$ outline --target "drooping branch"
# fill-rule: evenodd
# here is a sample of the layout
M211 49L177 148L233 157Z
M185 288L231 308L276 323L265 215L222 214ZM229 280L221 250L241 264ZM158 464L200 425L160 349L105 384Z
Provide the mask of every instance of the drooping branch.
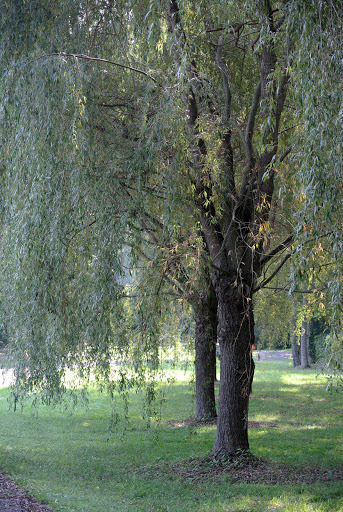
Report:
M42 55L34 58L27 62L25 66L42 59L54 57L70 58L85 60L94 62L98 62L105 63L111 65L137 73L142 75L154 82L157 86L163 88L163 85L158 82L153 76L141 69L119 63L108 59L96 57L92 57L87 55L81 54L60 52L58 53L51 53Z
M97 222L97 219L95 218L87 224L82 226L82 227L72 234L68 239L68 244L64 244L66 245L66 248L74 238L78 236L77 235L86 230Z

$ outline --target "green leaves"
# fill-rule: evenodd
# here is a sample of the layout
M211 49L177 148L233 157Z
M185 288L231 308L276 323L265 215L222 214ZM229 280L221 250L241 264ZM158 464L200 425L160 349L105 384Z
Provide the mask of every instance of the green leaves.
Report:
M55 382L56 389L62 384L63 368L81 361L87 369L93 362L108 377L110 360L117 349L122 355L133 343L136 361L143 360L145 352L154 361L161 325L162 291L178 289L180 275L183 280L181 288L187 294L199 286L206 239L208 260L219 253L227 271L239 275L243 268L254 268L251 279L255 281L265 254L289 235L296 212L299 255L305 254L303 248L329 228L331 248L337 273L331 280L329 301L339 309L342 252L340 203L342 199L341 100L340 79L342 72L341 21L333 3L271 2L271 13L266 2L179 2L179 21L174 30L161 2L88 2L36 2L31 10L25 2L5 3L1 23L1 109L0 114L2 179L2 293L19 359L18 375L26 376L29 369L31 390ZM131 313L122 300L125 285L135 286L138 298L130 303ZM293 162L280 163L292 146ZM135 267L130 280L124 267ZM274 188L278 188L279 203L273 199ZM286 84L289 101L284 109ZM219 36L223 46L218 60ZM203 236L207 229L214 237Z
M326 307L330 310L338 336L340 331L341 301L341 278L343 255L341 242L343 223L341 208L342 196L341 178L343 162L341 148L342 110L341 78L343 73L342 62L342 39L343 29L340 14L342 7L342 2L311 3L293 2L290 6L290 21L289 26L290 34L294 41L293 83L298 107L298 114L301 125L298 133L297 152L293 162L299 165L298 182L298 195L303 194L302 208L298 213L298 231L299 239L303 238L305 244L310 244L311 238L314 246L324 236L327 257L331 263L331 285L327 287L326 300ZM311 222L311 230L304 231L302 227L306 222L305 215Z

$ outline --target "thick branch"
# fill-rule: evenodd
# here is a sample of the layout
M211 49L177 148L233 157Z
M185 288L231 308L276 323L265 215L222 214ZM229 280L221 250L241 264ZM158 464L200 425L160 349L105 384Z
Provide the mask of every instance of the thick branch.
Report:
M246 129L246 141L247 147L248 155L252 160L252 139L254 131L255 121L261 95L261 82L260 80L255 89L252 103L248 118Z
M204 237L206 241L207 246L213 262L214 264L218 263L219 268L221 266L220 262L223 253L222 248L222 243L217 234L213 226L210 222L208 217L201 208L200 213L200 219L202 228L202 232Z
M290 246L294 239L294 235L289 235L286 239L266 255L259 261L258 267L256 270L257 272L261 270L273 257L283 250L289 247Z
M222 154L227 175L226 185L233 196L236 196L236 191L234 175L233 152L231 141L231 130L229 126L231 115L231 106L232 96L230 88L227 70L222 58L223 43L224 39L224 34L221 34L218 41L218 45L216 55L216 63L221 73L223 83L225 108L224 109L224 120L225 130L222 139ZM228 213L232 210L232 205L227 201Z
M218 254L220 249L221 242L218 238L215 227L209 220L215 217L215 213L213 203L209 202L209 206L205 206L203 199L206 191L208 199L212 194L212 187L211 183L205 187L201 171L203 167L203 158L207 153L206 145L204 140L198 137L197 121L199 116L197 90L190 86L183 98L186 105L186 117L187 123L193 134L195 141L193 155L193 165L196 171L195 188L197 196L196 203L200 213L200 218L204 236L209 250L212 253ZM174 58L176 65L179 65L180 59L180 50L184 48L185 36L181 29L179 12L177 0L165 0L167 5L167 12L168 32L175 33L179 48L174 48ZM195 61L193 59L187 69L188 71L190 83L194 81L202 86L202 82L198 74ZM230 141L230 135L224 134L223 139L223 150L226 162L232 160L232 151ZM217 54L217 63L224 73L224 90L226 85L228 86L228 81L221 59L221 53L220 46L218 46L219 56ZM225 98L228 102L226 113L227 113L231 103L230 95Z
M222 55L223 43L224 35L222 34L219 38L218 42L218 46L216 54L216 61L217 65L221 72L223 82L225 101L225 116L224 121L227 126L230 119L231 113L231 97L232 99L231 91L229 85L228 74L222 59Z
M268 278L267 278L255 288L254 287L253 293L255 293L261 289L271 281L278 273L288 260L289 259L291 258L292 254L292 252L288 253Z
M168 16L168 31L172 33L179 22L180 22L179 11L177 0L166 0L168 5L168 10L167 8Z
M275 120L276 120L275 133L276 141L275 139L276 144L278 140L278 135L279 127L281 116L283 109L286 96L286 91L287 87L290 77L288 70L285 68L282 76L276 99L276 103Z
M131 105L125 104L127 103L123 103L109 104L102 103L98 106L109 108L131 108Z
M279 162L282 163L291 152L293 148L293 145L289 146L282 154L281 156L280 154Z
M249 177L252 171L254 164L254 159L252 141L254 131L255 121L261 95L261 82L260 80L255 89L252 103L248 118L246 129L245 138L246 167L244 172L243 179L240 192L240 201L242 201L246 192L249 180Z
M275 101L274 126L272 131L268 128L265 133L264 138L267 147L269 144L270 149L267 149L261 156L259 160L260 171L259 176L259 184L263 193L265 193L269 196L271 196L273 189L274 170L269 171L268 179L262 182L265 173L272 160L276 154L279 141L279 127L286 96L287 87L290 77L286 66L285 66L280 84L275 95Z

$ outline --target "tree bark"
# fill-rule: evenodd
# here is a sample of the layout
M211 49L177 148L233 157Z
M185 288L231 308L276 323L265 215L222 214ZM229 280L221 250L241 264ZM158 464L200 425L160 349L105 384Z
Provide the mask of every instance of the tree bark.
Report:
M310 368L309 355L309 335L310 331L309 326L309 322L307 316L307 296L304 296L303 300L304 318L302 322L302 327L300 343L301 367L303 369Z
M244 297L241 291L241 286L235 286L222 274L218 274L215 278L214 282L218 303L218 325L220 349L220 383L218 407L217 433L212 455L216 456L220 454L234 456L237 452L249 450L248 431L248 406L254 372L254 362L252 356L251 348L254 342L254 323L253 310L250 291Z
M291 329L292 343L291 341L292 353L293 363L294 367L298 367L301 363L300 358L300 347L298 343L298 337L296 332L297 316L297 305L295 300L293 300L293 307L292 322Z
M217 302L212 283L209 283L208 289L194 301L193 306L195 313L195 328L196 332L195 341L195 371L196 393L196 403L195 418L200 421L214 420L217 416L215 401L216 353L217 331Z
M311 328L312 323L308 318L307 323L307 346L308 360L310 365L314 362L311 356L310 346Z
M300 358L300 349L299 345L297 341L297 337L295 333L294 333L292 337L292 350L293 366L296 367L300 366L301 363Z

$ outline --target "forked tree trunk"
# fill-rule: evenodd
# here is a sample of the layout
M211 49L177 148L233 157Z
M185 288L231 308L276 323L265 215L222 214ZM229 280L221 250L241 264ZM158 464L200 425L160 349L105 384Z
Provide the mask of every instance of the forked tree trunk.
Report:
M251 296L246 296L251 292L247 291L245 298L240 291L241 287L234 287L225 276L220 275L215 278L215 286L218 303L218 325L220 348L220 383L218 407L217 433L212 455L216 456L220 454L233 455L240 451L245 451L249 449L248 432L248 412L249 398L254 372L254 362L252 356L251 348L254 341L254 322Z
M195 313L195 328L196 332L195 341L195 370L196 392L196 404L195 417L197 420L204 421L215 419L217 415L215 401L215 377L217 329L217 301L212 284L210 283L208 289L194 301L193 305Z

